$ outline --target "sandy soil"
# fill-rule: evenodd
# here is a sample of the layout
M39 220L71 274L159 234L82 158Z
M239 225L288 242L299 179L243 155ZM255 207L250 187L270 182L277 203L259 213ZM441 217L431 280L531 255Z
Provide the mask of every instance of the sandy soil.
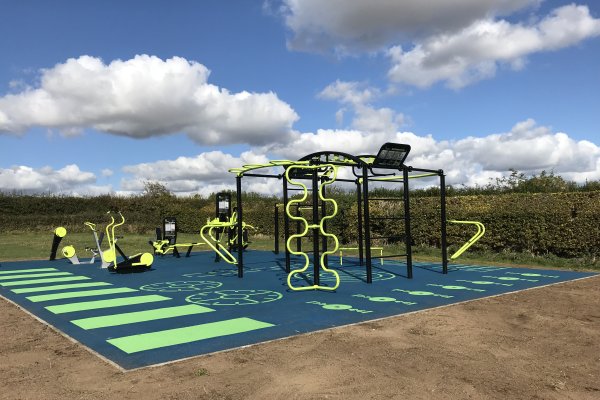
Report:
M168 365L123 373L25 313L9 302L0 299L0 399L347 399L600 399L600 275L592 278L480 300L364 324L311 334L196 358Z

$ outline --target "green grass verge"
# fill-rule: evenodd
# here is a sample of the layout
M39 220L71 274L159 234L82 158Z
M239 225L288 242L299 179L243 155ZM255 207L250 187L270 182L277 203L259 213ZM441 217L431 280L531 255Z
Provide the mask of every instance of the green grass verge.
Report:
M496 253L467 251L455 262L463 264L506 265L553 268L600 271L600 264L597 259L584 257L568 259L557 257L551 254L540 256L524 253ZM10 261L40 259L48 259L53 237L52 233L13 232L0 236L0 261ZM73 245L80 259L89 258L92 254L84 249L95 245L91 233L70 232L62 241L57 256L61 258L60 249L66 245ZM153 252L148 241L153 239L153 235L128 234L117 242L127 255L142 252ZM413 249L414 259L418 261L425 261L440 262L440 249L416 246ZM273 239L265 236L259 236L251 238L252 242L249 248L259 250L273 250ZM197 242L201 241L199 234L192 234L180 233L177 238L179 243ZM383 254L395 254L405 252L401 246L386 246ZM195 246L194 251L208 251L207 245ZM345 255L356 256L358 251L346 251ZM284 242L280 240L281 251L284 251ZM310 244L306 240L302 242L310 248ZM374 255L379 255L379 251L373 251ZM103 248L108 247L105 240ZM349 248L353 245L342 245Z

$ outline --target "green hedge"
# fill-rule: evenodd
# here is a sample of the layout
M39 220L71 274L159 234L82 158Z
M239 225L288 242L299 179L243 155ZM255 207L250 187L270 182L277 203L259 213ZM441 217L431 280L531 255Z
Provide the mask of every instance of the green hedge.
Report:
M482 221L486 227L486 234L474 247L481 250L527 252L538 255L551 253L563 257L599 256L600 250L600 191L585 192L524 194L518 193L491 195L457 196L447 198L447 215L449 219ZM127 220L120 233L145 233L152 235L155 227L160 225L163 217L172 215L177 216L181 232L196 233L208 218L214 218L214 196L180 198L169 195L124 197L102 196L85 198L42 196L21 196L0 194L0 224L5 234L18 231L51 232L56 226L65 226L69 231L86 232L83 222L90 221L104 225L107 221L106 210L122 210ZM440 218L439 197L412 196L411 201L412 234L415 244L439 246ZM247 193L244 197L244 220L257 227L259 233L272 236L274 229L274 205L281 202L280 198ZM339 203L339 215L329 223L329 230L337 234L343 244L357 240L357 208L354 194L333 190L332 195ZM448 244L454 249L468 239L475 229L464 225L448 224ZM402 203L371 202L371 216L403 216ZM387 236L403 234L403 225L391 220L373 221L373 235ZM400 196L396 192L386 191L373 196Z

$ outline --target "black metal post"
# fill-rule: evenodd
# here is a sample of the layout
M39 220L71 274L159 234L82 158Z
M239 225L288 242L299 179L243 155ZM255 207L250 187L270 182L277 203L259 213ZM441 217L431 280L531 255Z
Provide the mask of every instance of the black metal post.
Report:
M243 277L243 219L242 194L242 186L241 182L242 176L237 174L236 179L236 186L237 220L237 237L238 263L237 262L238 269L238 277L241 278Z
M215 216L221 220L220 216L221 218L219 207L220 197L221 193L217 193L215 199ZM216 239L217 243L220 243L221 237L223 233L223 229L225 229L220 227L216 229ZM218 253L216 251L215 253L215 257L214 261L216 262L220 262L220 258Z
M447 242L447 234L446 201L446 193L445 176L443 170L439 170L440 178L440 198L441 206L440 204L441 214L441 242L442 258L443 274L447 274L448 272Z
M319 285L320 283L319 274L320 270L319 259L320 254L319 249L320 244L319 241L319 232L318 228L312 228L313 240L313 270L314 272L313 285ZM312 178L312 224L315 225L319 220L319 199L317 193L319 184L318 171L314 168Z
M363 228L362 201L362 193L361 189L360 180L356 180L357 204L357 217L358 223L357 227L358 231L358 241L359 261L359 265L363 265L364 261L363 244Z
M371 234L370 229L369 206L368 181L368 169L366 164L364 164L362 170L363 168L362 186L363 184L363 196L364 218L364 225L365 233L364 237L366 258L366 267L367 283L372 283L372 271L371 248Z
M412 243L411 228L409 188L409 181L408 168L404 167L403 170L403 193L404 213L405 235L406 259L407 265L407 279L413 279L412 252Z
M291 262L290 257L290 252L288 247L289 229L289 219L287 214L288 196L288 182L286 178L284 172L283 187L283 206L284 228L284 232L285 254L285 269L286 273L290 273L291 269L290 266Z
M274 208L274 252L275 254L279 254L280 247L279 246L279 208L277 204L276 204Z

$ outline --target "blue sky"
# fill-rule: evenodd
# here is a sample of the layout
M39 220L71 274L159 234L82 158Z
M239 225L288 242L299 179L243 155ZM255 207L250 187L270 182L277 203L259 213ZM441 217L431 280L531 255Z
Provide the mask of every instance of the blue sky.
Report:
M0 1L0 190L86 194L139 192L146 180L158 180L179 194L207 193L234 185L227 169L248 162L297 157L323 149L341 149L357 153L375 152L385 141L403 141L414 147L408 163L427 168L444 168L451 184L483 184L515 168L530 174L549 169L578 182L600 179L600 4L590 1L488 0L320 1L316 0L222 1L22 1ZM251 189L271 193L278 185L259 181Z

